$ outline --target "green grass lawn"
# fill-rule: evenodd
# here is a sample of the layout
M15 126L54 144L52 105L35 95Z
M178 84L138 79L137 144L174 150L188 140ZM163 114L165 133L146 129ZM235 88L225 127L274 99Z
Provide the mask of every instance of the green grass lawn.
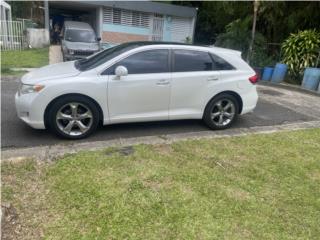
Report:
M11 75L18 74L20 73L14 73L16 72L9 69L12 68L35 68L47 65L49 61L49 57L48 56L49 52L48 48L43 48L41 49L30 49L18 51L2 51L1 54L1 74L6 75Z
M52 163L37 163L31 160L13 164L2 164L2 197L5 202L10 202L17 210L21 224L21 236L25 239L43 238L48 239L320 239L320 129L299 131L206 140L183 141L168 145L139 145L132 148L112 148L101 151L81 153L67 156Z

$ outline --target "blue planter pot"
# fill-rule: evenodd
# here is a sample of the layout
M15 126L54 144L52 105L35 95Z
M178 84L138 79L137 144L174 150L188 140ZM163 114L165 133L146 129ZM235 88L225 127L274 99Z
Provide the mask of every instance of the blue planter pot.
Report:
M263 71L262 78L261 80L266 81L270 81L271 78L274 70L274 68L270 67L265 67Z
M304 74L304 75L302 83L302 87L309 90L314 90L314 91L318 90L319 92L319 88L318 88L320 80L320 68L306 68Z
M272 76L271 81L275 83L279 83L283 81L287 72L288 66L285 64L277 63L273 72Z

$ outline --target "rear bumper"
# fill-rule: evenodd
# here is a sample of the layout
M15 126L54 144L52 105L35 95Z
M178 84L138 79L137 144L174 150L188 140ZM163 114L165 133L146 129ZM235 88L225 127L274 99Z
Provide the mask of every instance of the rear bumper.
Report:
M241 115L244 114L251 112L254 110L257 104L258 100L258 96L257 91L255 86L252 90L245 94L241 94L242 99L243 103L243 107L241 113Z

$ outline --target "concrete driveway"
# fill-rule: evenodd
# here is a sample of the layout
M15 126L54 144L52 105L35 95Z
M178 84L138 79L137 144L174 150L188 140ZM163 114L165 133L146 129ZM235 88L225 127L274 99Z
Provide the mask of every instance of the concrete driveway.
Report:
M262 126L270 126L301 122L316 121L320 121L320 97L318 96L271 86L258 85L259 97L259 101L257 107L254 112L240 117L235 125L231 129L222 131L215 131L216 134L226 134L230 133L234 130ZM1 112L2 116L1 127L1 147L4 149L59 144L74 143L74 141L60 139L53 135L48 130L34 130L22 122L16 115L14 103L14 95L18 87L18 79L12 79L8 80L4 79L1 82L1 103L2 107ZM201 121L189 120L183 121L174 121L112 125L101 127L93 136L76 142L87 142L124 139L146 136L160 136L181 133L199 133L208 131L208 129Z
M63 62L63 58L61 50L61 46L59 45L51 45L49 48L49 64L53 64Z

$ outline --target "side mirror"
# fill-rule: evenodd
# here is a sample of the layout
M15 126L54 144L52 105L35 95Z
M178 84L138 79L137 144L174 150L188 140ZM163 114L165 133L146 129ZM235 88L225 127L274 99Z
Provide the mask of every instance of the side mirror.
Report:
M124 76L128 75L128 71L126 67L122 66L117 66L115 70L115 75L118 77Z
M97 37L97 41L101 41L101 37Z

